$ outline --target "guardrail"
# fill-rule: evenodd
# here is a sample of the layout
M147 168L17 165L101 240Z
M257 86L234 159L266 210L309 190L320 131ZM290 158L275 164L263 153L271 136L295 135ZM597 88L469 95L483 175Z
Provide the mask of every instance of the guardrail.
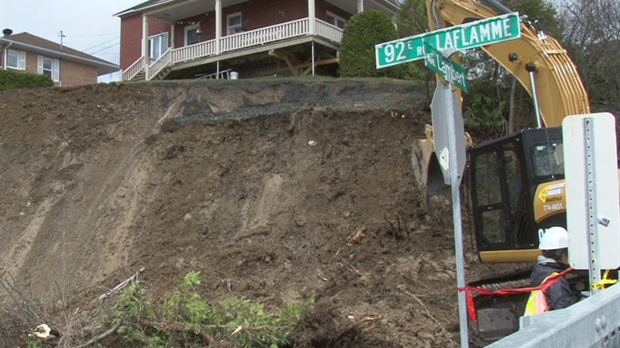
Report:
M488 348L534 348L538 347L553 348L577 348L620 347L620 284L616 284L600 292L567 308L526 317L520 317L520 330L486 347Z

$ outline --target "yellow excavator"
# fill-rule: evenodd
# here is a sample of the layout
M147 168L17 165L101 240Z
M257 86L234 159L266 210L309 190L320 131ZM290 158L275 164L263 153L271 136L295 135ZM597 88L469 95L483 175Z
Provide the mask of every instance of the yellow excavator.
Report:
M533 98L538 127L519 131L494 140L476 145L469 149L468 187L478 254L481 261L490 263L507 262L535 262L540 253L538 231L551 226L567 226L562 134L561 125L566 116L590 113L588 97L575 65L557 40L541 31L535 23L523 15L520 19L521 38L485 46L481 48L514 76ZM495 0L426 0L430 30L436 30L513 12ZM432 127L427 126L426 139L415 140L412 153L414 178L418 187L425 195L424 202L446 187L436 155ZM486 307L490 310L486 318L486 328L480 319L477 327L483 339L494 340L517 330L515 319L523 313L526 296L519 299L480 298L475 301L478 309ZM507 277L481 281L472 284L477 286L484 285L511 287ZM503 306L510 309L512 319L506 319L506 312L496 311ZM526 272L514 278L522 280L530 274ZM517 287L526 285L518 282Z
M540 253L538 249L538 230L555 225L566 226L566 209L561 125L565 116L590 113L588 97L575 65L558 41L540 30L534 21L521 16L521 38L485 46L481 48L514 76L533 98L539 127L520 131L473 147L469 151L469 174L473 222L479 256L482 262L534 262ZM495 0L427 0L427 6L430 30L435 30L513 12ZM419 189L427 195L433 195L444 182L435 152L432 129L427 126L426 139L416 140L412 153L414 176Z

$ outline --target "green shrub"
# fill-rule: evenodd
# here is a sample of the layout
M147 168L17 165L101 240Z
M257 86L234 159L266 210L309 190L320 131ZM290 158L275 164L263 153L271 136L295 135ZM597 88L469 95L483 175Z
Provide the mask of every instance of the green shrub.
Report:
M107 326L117 328L118 335L108 338L114 346L159 348L168 347L187 347L204 346L204 340L227 342L239 348L282 347L290 345L289 339L307 307L314 302L312 298L306 301L289 304L278 310L269 310L261 303L238 297L229 297L212 304L202 298L199 288L202 282L200 272L190 272L180 280L176 289L160 306L156 305L145 295L140 282L132 283L121 295L112 312L107 314Z
M55 86L50 77L46 75L42 75L26 72L8 69L6 70L0 69L0 90L6 90L24 88L49 87Z
M398 39L397 31L394 25L390 19L385 13L374 10L367 10L352 17L345 26L341 47L339 75L346 77L385 77L404 78L405 74L405 68L401 65L380 69L376 69L375 45L381 43L393 40Z

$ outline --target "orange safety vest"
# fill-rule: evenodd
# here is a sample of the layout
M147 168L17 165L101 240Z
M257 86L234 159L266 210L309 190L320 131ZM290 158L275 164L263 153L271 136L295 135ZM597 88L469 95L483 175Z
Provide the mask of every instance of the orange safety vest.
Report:
M544 279L540 286L539 285L540 290L536 290L532 291L526 305L525 310L524 316L542 313L549 311L549 308L545 292L548 288L561 278L559 272L554 272Z

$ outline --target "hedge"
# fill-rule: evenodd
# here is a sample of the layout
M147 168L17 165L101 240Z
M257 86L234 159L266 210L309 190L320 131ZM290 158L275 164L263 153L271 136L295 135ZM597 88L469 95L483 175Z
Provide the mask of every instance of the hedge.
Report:
M396 28L386 13L374 10L368 10L353 16L347 23L344 30L341 46L339 69L340 76L351 77L379 77L384 76L398 78L404 78L406 72L403 66L396 66L380 69L376 69L375 45L381 43L393 40L398 38L398 34Z
M53 87L54 83L49 76L20 71L9 69L5 70L0 68L0 90L6 90L24 88L49 87Z

